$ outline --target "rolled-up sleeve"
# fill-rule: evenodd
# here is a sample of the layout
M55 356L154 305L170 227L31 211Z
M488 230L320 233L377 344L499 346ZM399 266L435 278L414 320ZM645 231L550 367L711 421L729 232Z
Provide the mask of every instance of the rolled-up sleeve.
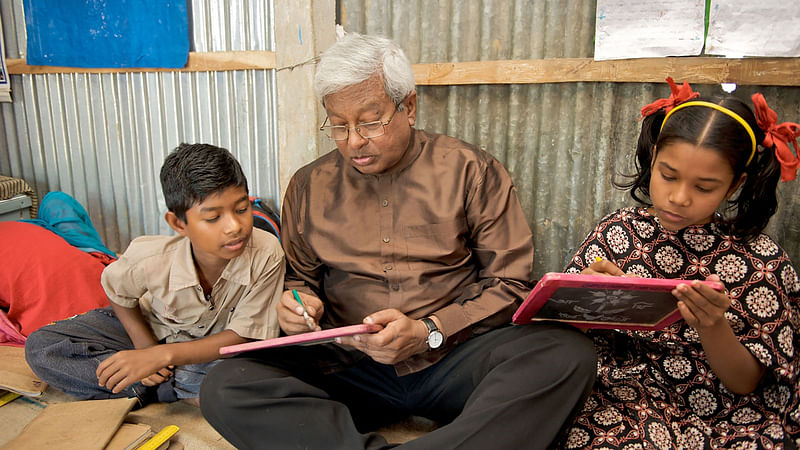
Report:
M101 284L109 299L116 304L128 308L133 308L138 306L140 297L146 292L145 283L140 279L141 275L137 273L137 265L131 263L130 258L123 254L120 258L107 266L103 271L101 275Z

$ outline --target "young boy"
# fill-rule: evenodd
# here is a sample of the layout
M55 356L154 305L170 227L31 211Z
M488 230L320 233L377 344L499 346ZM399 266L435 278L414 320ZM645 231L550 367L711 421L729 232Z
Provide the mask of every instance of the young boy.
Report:
M254 227L246 177L237 161L227 150L207 144L181 144L165 160L160 175L167 211L165 219L178 236L144 236L133 240L123 255L103 270L101 283L111 302L110 306L46 326L32 333L25 342L26 359L33 370L43 381L80 399L124 397L137 397L142 405L156 401L173 401L177 398L198 405L199 386L206 372L219 359L219 347L278 336L276 307L282 292L285 266L281 245L273 235Z

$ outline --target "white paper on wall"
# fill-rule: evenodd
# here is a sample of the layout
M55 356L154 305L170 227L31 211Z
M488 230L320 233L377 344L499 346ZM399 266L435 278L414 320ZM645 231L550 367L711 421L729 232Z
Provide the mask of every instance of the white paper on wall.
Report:
M732 57L755 56L786 57L800 57L800 3L796 0L730 0L718 1L712 0L709 15L709 27L706 45L706 54Z
M702 50L704 41L705 0L663 0L658 2L650 0L597 0L595 44L594 60L699 55Z

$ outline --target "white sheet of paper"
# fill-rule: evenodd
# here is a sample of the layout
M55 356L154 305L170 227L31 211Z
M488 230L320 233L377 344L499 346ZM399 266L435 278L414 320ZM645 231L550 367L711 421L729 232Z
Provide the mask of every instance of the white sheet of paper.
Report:
M595 44L594 60L603 60L652 57L698 55L702 51L704 36L705 0L663 0L658 2L650 0L597 0Z
M706 44L706 53L731 57L756 56L791 57L800 56L800 3L796 0L732 0L716 1L712 0L709 15L709 29Z

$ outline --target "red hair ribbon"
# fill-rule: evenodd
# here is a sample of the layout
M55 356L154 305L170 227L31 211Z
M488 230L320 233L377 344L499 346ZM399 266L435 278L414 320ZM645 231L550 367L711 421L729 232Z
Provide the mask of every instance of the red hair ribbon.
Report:
M777 123L777 114L768 106L764 97L760 92L751 96L753 102L756 119L759 126L765 134L763 146L770 149L774 147L776 157L781 166L781 181L790 181L796 178L800 162L797 156L798 150L797 138L800 137L800 125L792 122ZM791 142L795 149L794 155L787 143Z
M643 107L641 111L642 118L649 116L664 108L665 113L668 112L676 106L687 101L691 100L700 96L700 93L693 91L687 81L680 86L676 85L674 81L671 77L667 77L666 80L669 85L671 90L671 94L669 98L662 98Z

